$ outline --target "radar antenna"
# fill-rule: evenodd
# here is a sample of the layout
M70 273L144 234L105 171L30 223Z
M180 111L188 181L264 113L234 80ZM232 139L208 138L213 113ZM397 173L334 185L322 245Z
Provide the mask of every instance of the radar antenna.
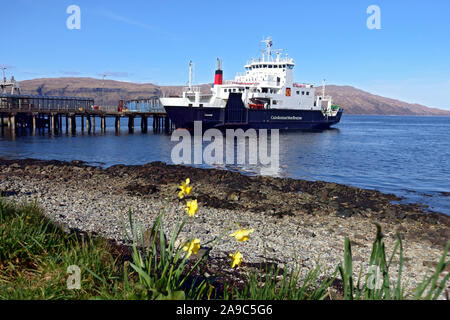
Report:
M270 60L271 54L271 48L273 44L272 39L270 36L265 39L260 42L262 42L266 44L266 46L265 50L268 61ZM264 60L264 50L263 52L263 62Z
M281 49L277 49L276 51L275 49L276 56L276 60L277 62L280 61L281 52L285 50Z

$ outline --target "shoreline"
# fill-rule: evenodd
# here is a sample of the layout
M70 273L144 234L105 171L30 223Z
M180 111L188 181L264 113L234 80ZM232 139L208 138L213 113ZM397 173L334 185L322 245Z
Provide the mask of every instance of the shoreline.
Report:
M192 198L198 200L199 208L198 216L194 222L187 224L184 238L194 234L205 243L214 239L226 230L237 229L237 222L243 227L255 228L251 241L238 245L246 263L257 263L263 261L268 254L281 266L292 266L295 262L306 268L314 267L319 260L327 272L331 272L342 259L344 238L349 237L352 242L355 259L355 270L365 266L375 234L374 222L381 223L388 252L393 250L397 231L404 237L405 276L412 286L422 280L425 274L431 272L450 236L450 217L441 213L428 213L419 205L390 203L401 199L394 195L327 182L245 175L235 172L216 169L205 169L154 162L143 165L115 165L105 169L80 162L46 161L30 159L14 160L0 160L0 190L3 198L20 201L35 201L44 209L45 215L68 230L79 230L121 242L122 238L122 220L131 209L134 217L144 230L150 227L157 214L165 207L165 230L169 235L175 225L184 215L185 200L178 200L176 188L185 178L190 178L193 191ZM225 258L229 252L236 250L236 245L224 238L211 253L218 258Z

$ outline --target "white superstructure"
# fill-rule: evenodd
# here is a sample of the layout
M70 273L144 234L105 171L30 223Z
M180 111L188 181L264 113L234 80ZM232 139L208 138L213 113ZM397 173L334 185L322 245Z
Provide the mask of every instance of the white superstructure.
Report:
M222 81L221 76L220 61L218 68L220 72L220 79L218 80L216 70L216 80L210 94L202 94L199 87L192 86L192 61L190 65L190 79L189 86L184 89L181 97L160 98L162 105L166 106L195 107L208 107L225 108L230 93L241 93L243 102L248 109L277 109L300 110L321 110L325 115L334 116L338 113L338 108L332 108L332 100L330 96L325 96L325 89L320 96L315 97L315 87L311 84L299 84L294 82L293 78L294 60L286 54L282 55L282 50L272 50L272 41L270 37L262 41L267 45L260 58L253 59L244 66L245 72L237 75L232 81Z
M11 79L8 81L5 74L5 70L8 68L4 66L0 66L3 75L2 80L0 83L0 94L21 94L19 82L15 81L14 76L11 76Z

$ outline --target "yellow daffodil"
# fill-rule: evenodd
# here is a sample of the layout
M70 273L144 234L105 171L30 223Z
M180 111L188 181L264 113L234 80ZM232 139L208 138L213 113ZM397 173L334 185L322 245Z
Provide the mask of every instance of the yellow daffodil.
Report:
M195 217L196 214L198 210L198 204L196 198L195 200L189 201L187 201L187 204L185 209L187 213L190 217Z
M197 254L200 248L200 241L199 239L195 239L190 242L186 244L183 248L184 251L187 251L187 258L189 258L192 253L195 255Z
M249 239L249 234L254 232L254 229L246 230L248 229L239 229L239 230L229 235L230 236L235 237L237 241L241 242L246 241Z
M234 254L230 254L231 260L232 258L231 267L234 268L236 266L240 266L243 260L243 256L239 251L235 251L237 252L233 255Z
M188 177L185 182L184 182L178 187L180 190L178 194L178 197L181 199L183 199L185 195L190 195L192 188L193 187L189 187L190 181L190 180Z

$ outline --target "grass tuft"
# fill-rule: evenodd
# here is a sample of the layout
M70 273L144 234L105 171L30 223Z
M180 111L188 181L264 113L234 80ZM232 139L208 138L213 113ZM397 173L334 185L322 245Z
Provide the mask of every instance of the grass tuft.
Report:
M47 219L36 204L19 204L6 201L0 197L0 299L211 299L301 300L344 299L352 300L421 299L439 299L442 295L450 276L445 271L450 262L446 260L450 245L449 241L433 274L426 277L415 290L407 292L402 280L403 258L403 243L399 234L392 254L387 256L381 227L376 225L377 231L369 261L369 271L363 273L362 268L355 279L350 239L346 238L344 245L344 258L333 275L322 279L320 265L308 271L303 277L299 266L290 271L266 262L256 269L245 265L234 271L243 282L237 286L229 285L237 282L222 280L220 291L215 282L220 276L214 275L207 277L203 271L211 250L224 235L218 236L207 251L199 257L188 259L179 238L188 218L181 219L167 239L163 231L164 209L157 218L146 239L133 220L130 212L128 216L132 234L126 235L132 244L127 256L109 241L87 235L67 234ZM71 290L67 288L68 266L80 266L80 290ZM342 283L342 292L332 295L337 280ZM393 260L397 255L399 260L394 270Z

